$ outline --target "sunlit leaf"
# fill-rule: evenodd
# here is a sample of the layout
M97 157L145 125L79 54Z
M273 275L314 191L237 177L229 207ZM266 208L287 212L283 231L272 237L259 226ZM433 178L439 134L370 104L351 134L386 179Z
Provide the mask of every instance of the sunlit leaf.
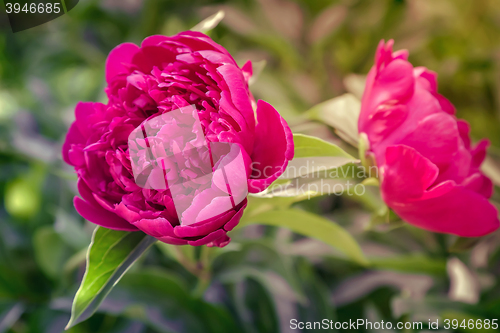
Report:
M100 227L96 227L87 256L87 265L86 272L80 287L74 299L71 318L67 327L71 327L87 319L96 311L100 304L115 285L132 265L156 240L156 239L141 232L131 232L111 230Z
M244 222L243 226L251 224L261 224L287 228L299 234L318 239L341 251L348 257L354 261L362 265L368 265L368 262L358 244L350 234L344 229L334 222L317 215L304 211L296 209L287 209L289 210L270 211L255 215Z
M358 120L361 108L360 100L351 94L344 94L344 95L331 99L316 105L311 109L307 113L311 119L318 120L333 127L338 135L343 139L354 146L357 146L358 140Z
M352 173L357 174L357 168L354 164L359 161L334 144L330 143L318 138L301 134L294 134L294 140L295 150L294 159L288 163L288 167L280 177L280 179L292 179L311 174L320 178L350 178ZM327 172L335 169L339 169L336 174L330 177L333 171ZM340 173L340 167L345 167Z
M446 274L446 260L439 258L433 258L420 254L415 254L413 255L402 255L394 257L380 258L370 258L370 262L374 268L404 272L413 273L419 273L432 275L445 276Z
M294 158L315 157L341 157L346 159L350 161L356 161L356 159L347 153L339 147L333 144L320 139L315 137L309 136L302 134L293 134L295 150Z

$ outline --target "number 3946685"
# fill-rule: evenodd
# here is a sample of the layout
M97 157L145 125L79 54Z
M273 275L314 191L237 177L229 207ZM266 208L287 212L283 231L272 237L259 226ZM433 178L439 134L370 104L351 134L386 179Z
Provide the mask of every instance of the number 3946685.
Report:
M16 13L14 14L23 13L29 13L34 14L39 13L37 14L48 13L46 14L56 13L56 14L61 12L61 3L29 3L31 4L26 3L22 5L18 3L5 3L7 14Z

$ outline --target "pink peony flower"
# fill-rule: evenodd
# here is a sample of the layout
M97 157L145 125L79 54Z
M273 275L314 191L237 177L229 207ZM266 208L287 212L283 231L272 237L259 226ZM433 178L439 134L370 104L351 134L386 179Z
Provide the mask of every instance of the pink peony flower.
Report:
M108 104L94 103L79 103L75 109L76 119L69 130L62 151L65 162L73 166L78 176L78 189L81 196L74 199L75 208L86 219L105 228L130 231L140 230L164 242L179 245L187 244L192 245L225 246L230 240L226 233L237 225L246 206L246 194L262 191L281 175L294 153L292 134L287 124L273 107L264 101L255 102L248 88L248 81L253 72L250 61L240 69L227 50L202 33L189 31L171 37L153 36L146 38L140 47L130 43L121 44L111 51L106 62L106 73Z
M493 191L492 181L481 173L480 166L484 159L489 142L484 139L474 146L471 145L468 123L455 117L455 108L449 101L437 92L437 74L423 67L413 67L407 60L408 54L406 50L392 52L393 40L386 43L380 41L375 58L375 63L368 75L359 120L359 133L366 133L370 146L368 153L374 157L379 169L382 196L387 205L408 223L432 231L453 234L466 237L477 237L490 233L498 228L499 224L497 209L488 201Z

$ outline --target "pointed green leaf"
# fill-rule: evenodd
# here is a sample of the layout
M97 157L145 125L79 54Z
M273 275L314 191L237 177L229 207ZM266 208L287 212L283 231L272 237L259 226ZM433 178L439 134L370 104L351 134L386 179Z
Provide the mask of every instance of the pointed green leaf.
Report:
M440 276L446 276L446 261L440 258L434 258L421 254L412 254L410 255L401 255L393 257L379 258L371 258L372 267L383 270L391 270L410 273L424 274Z
M365 257L361 249L355 239L343 228L334 222L317 215L298 209L288 209L286 210L270 211L255 215L244 222L243 226L251 224L261 224L280 227L287 228L299 234L320 240L342 252L354 261L362 265L368 265L368 261Z
M294 134L293 136L295 148L294 158L315 157L342 157L350 161L355 161L356 159L352 156L347 153L339 147L333 144L318 138L301 134Z
M100 227L96 227L87 254L87 265L85 275L73 302L72 313L71 318L67 326L69 328L89 318L98 308L107 295L131 266L156 240L156 239L141 232L131 232L111 230Z
M345 166L349 175L350 169L354 170L358 167L356 165L359 161L336 145L315 137L299 134L294 134L294 158L288 164L287 168L279 179L292 179L305 176L311 174L322 174L326 177L326 171L330 170L339 169Z
M333 127L335 131L342 139L356 147L358 143L358 120L361 108L361 103L359 99L352 94L347 93L316 105L306 113L312 119L318 120Z

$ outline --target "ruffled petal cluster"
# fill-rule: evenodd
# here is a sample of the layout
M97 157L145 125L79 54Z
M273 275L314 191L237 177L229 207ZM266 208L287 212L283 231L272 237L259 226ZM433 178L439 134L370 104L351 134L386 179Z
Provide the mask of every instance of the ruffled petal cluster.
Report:
M64 161L74 167L78 177L78 189L81 197L75 197L74 204L78 212L89 221L110 229L133 231L140 230L166 243L217 246L222 247L231 241L226 234L237 225L246 206L246 192L254 193L262 191L280 176L293 156L293 138L288 125L274 108L264 101L255 102L248 88L248 81L252 74L251 62L240 68L227 50L202 33L189 31L173 36L152 36L145 39L140 46L129 43L121 44L111 51L106 61L106 74L108 103L78 103L75 112L76 119L69 129L62 151ZM225 143L236 148L244 167L236 168L229 157L235 150L228 149L214 160L212 148L216 143ZM176 140L174 134L184 128L195 117L202 128L189 139ZM163 163L163 169L153 169L143 184L134 177L134 166L147 170L147 163L157 166ZM196 115L183 111L181 120L161 122L162 116L176 110L185 110L193 105ZM151 126L152 132L131 142L129 138L146 125ZM241 185L247 192L237 190L229 193L221 184L225 181ZM163 149L174 152L175 167L171 165ZM187 195L172 196L174 186L181 187ZM228 194L234 204L226 210L220 211L227 202ZM140 156L146 141L150 156ZM210 173L214 175L209 182L202 176ZM222 165L225 171L223 175L216 169ZM203 146L209 150L192 149ZM183 221L178 216L181 208Z
M407 61L408 51L392 52L393 41L386 42L381 41L377 50L374 65L368 75L358 124L360 133L366 134L370 147L368 153L374 157L378 166L381 180L381 190L384 201L402 218L409 223L428 230L468 237L477 237L490 233L498 228L499 224L497 209L488 201L493 192L493 184L480 170L489 143L486 139L472 146L469 134L470 129L468 123L455 117L455 108L449 101L437 92L437 74L424 67L414 67Z

